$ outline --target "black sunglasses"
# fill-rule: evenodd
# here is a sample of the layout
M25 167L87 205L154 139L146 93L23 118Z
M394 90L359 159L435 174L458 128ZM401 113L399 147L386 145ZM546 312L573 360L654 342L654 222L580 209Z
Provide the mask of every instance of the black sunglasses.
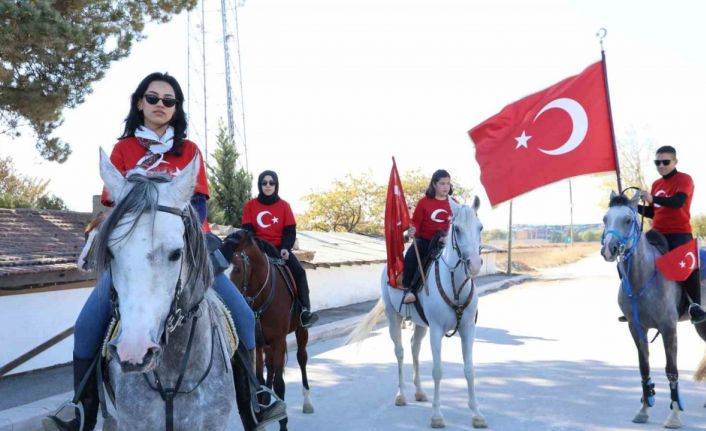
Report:
M666 159L668 160L654 160L654 162L655 166L659 167L661 163L661 165L666 166L670 165L672 161L671 159Z
M264 181L260 184L262 184L262 186L266 186L271 185L269 186L274 186L277 184L273 181Z
M161 100L164 106L168 108L174 107L178 101L173 98L161 98L155 95L149 94L145 94L144 98L147 103L151 105L155 105Z

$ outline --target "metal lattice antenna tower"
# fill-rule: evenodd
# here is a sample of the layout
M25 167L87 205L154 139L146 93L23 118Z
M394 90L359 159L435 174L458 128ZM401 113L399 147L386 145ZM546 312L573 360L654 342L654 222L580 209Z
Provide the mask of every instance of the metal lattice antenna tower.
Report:
M229 136L232 140L235 135L234 116L232 102L232 90L230 70L230 55L228 43L227 24L225 0L221 0L221 8L222 28L224 52L225 68L226 89L227 107Z

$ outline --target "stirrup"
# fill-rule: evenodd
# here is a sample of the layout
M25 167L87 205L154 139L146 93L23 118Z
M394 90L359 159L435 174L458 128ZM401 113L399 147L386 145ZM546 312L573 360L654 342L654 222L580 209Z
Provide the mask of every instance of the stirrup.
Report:
M618 321L621 322L628 322L628 320L624 315L619 317L618 316Z
M81 402L75 403L72 401L67 401L59 406L54 412L53 414L47 416L42 419L42 425L44 430L51 430L56 429L57 431L61 431L62 428L67 429L64 425L73 420L65 421L59 418L59 415L65 408L70 407L78 410L79 427L79 431L83 431L85 424L85 411Z
M690 316L690 320L692 324L698 324L706 321L706 313L700 305L700 304L696 303L692 303L690 306L688 311ZM692 311L691 313L692 308L696 308L698 310L699 316L695 318L692 315Z

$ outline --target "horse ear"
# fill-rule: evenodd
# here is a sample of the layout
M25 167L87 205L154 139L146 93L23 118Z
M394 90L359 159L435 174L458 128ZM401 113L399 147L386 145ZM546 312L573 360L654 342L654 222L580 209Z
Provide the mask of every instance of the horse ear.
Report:
M618 196L618 195L615 191L611 190L610 199L611 200Z
M115 202L119 199L122 191L126 183L126 181L124 177L112 163L109 157L102 148L99 149L100 167L100 175L104 182L107 191L111 200Z
M480 201L478 195L474 196L473 207L473 209L477 212L480 206Z
M187 166L187 167L178 173L172 181L170 189L176 198L181 202L188 203L193 195L197 180L197 176L201 168L200 157L198 153Z

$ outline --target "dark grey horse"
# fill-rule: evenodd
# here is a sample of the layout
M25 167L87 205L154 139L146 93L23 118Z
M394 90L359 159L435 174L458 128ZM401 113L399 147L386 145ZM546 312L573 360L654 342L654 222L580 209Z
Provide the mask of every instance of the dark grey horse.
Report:
M193 191L199 166L197 159L173 179L131 171L126 180L110 162L106 154L101 151L101 175L116 206L105 223L97 244L96 257L98 264L111 271L116 293L115 311L122 317L117 337L107 345L111 358L109 365L111 386L114 390L116 417L107 419L105 429L134 430L221 430L225 429L235 402L235 397L230 357L232 349L224 335L223 309L210 288L212 276L205 243L196 214L189 204Z
M667 279L656 269L655 261L662 253L650 243L642 230L637 211L637 205L639 194L632 198L612 192L608 211L603 219L604 227L601 253L605 260L611 262L616 261L621 278L621 284L618 296L618 303L623 313L627 317L630 331L638 350L639 366L642 379L642 405L632 421L636 423L645 423L648 419L647 409L653 406L655 401L654 384L650 377L648 341L646 337L647 330L651 328L657 329L661 333L666 354L666 373L670 387L671 401L670 405L671 413L664 423L665 428L681 428L680 412L682 407L679 395L677 361L677 338L676 329L678 321L687 319L682 306L683 296L682 288L675 282ZM702 339L706 340L706 323L696 325L696 329Z

